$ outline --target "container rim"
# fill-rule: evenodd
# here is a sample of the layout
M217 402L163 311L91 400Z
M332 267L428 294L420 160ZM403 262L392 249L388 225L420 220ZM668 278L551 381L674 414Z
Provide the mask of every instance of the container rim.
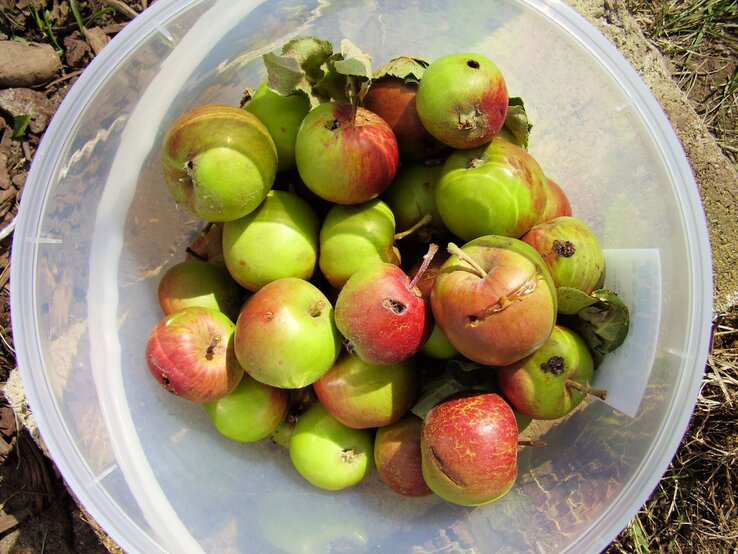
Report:
M711 256L706 224L695 180L679 140L655 97L624 57L596 28L573 9L559 0L514 0L519 3L546 15L569 35L577 39L629 96L645 122L674 183L680 187L680 206L689 238L687 245L693 296L685 315L693 324L690 338L682 353L675 353L692 372L681 372L673 401L665 417L671 424L660 429L640 469L613 504L568 550L603 549L634 515L629 507L643 505L665 471L685 432L696 401L702 376L697 363L704 365L708 353L712 310ZM19 308L11 312L18 367L25 383L27 399L31 406L58 407L50 383L44 374L27 368L44 367L43 355L36 340L39 328L36 303L37 261L40 245L62 238L40 236L43 210L49 194L48 185L56 172L69 130L107 79L137 46L142 37L161 31L163 25L187 8L202 4L204 0L160 0L124 27L111 42L115 46L103 49L88 66L68 93L51 122L39 146L27 179L29 186L25 191L17 219L11 258L11 302ZM112 501L100 502L96 477L77 448L58 411L34 411L40 433L55 463L81 502L115 541L128 551L161 551L161 547L137 526L135 522ZM263 2L253 1L252 9Z

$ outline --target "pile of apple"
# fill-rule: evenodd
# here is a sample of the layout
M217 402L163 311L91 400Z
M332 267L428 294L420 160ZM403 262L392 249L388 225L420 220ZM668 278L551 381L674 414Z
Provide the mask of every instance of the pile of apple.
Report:
M286 447L296 470L314 486L336 491L360 482L374 466L389 488L409 497L433 493L455 504L478 505L493 501L509 491L516 479L521 430L533 419L562 419L594 391L588 386L601 359L623 342L628 326L627 310L614 293L602 288L605 257L589 225L574 216L564 190L548 178L527 149L529 125L521 99L509 97L503 74L490 59L476 53L453 53L431 61L399 56L373 72L369 56L345 39L336 53L330 42L311 37L293 40L263 57L269 77L238 106L204 104L181 115L166 132L162 152L165 179L176 202L207 223L181 260L162 275L157 292L164 317L151 331L145 354L152 375L171 393L203 406L217 431L236 442L272 440Z

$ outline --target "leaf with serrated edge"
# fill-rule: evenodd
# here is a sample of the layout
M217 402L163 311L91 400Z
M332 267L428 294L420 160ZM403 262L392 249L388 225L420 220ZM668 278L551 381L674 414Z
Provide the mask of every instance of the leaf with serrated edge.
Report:
M508 101L508 109L504 126L527 150L529 140L529 136L532 126L528 118L522 98L518 97L511 97Z

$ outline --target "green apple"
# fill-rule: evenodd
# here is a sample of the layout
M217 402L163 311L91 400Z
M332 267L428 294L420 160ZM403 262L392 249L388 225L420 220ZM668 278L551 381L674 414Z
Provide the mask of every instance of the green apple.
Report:
M486 235L497 235L518 238L524 234L538 221L546 203L546 178L537 161L525 150L496 136L491 142L478 148L456 151L447 159L436 187L436 203L443 222L453 234L467 241Z
M216 401L205 404L204 409L217 431L224 436L232 440L242 442L254 442L267 437L274 432L283 420L287 411L289 391L260 383L249 376L245 374L235 389L226 396Z
M295 157L295 143L298 130L302 121L310 110L310 102L306 95L297 93L284 96L269 88L267 81L263 81L257 88L243 107L247 111L256 115L268 130L274 141L276 147L278 160L278 172L296 168Z
M375 199L359 205L335 205L327 214L320 229L319 240L319 267L323 274L331 285L336 288L341 288L351 276L360 269L378 263L388 263L399 264L399 251L394 247L395 235L395 217L389 206L383 201Z
M395 178L381 198L389 205L396 219L396 226L399 230L404 231L412 228L425 218L430 217L430 221L415 231L419 241L426 243L448 234L448 231L442 220L436 204L436 186L442 170L442 164L428 164L424 162L410 162L400 166Z
M201 219L217 222L233 220L242 217L255 209L262 201L273 185L277 169L277 154L274 142L265 126L252 114L234 106L215 104L206 104L184 113L169 127L163 141L162 160L165 180L176 202Z
M490 59L478 53L468 52L446 54L436 59L425 69L417 89L416 108L421 121L430 134L445 144L460 149L473 148L488 142L503 126L507 112L509 99L505 80L501 71Z
M297 471L308 481L318 488L329 490L341 490L361 482L374 466L373 457L373 431L368 429L353 429L344 425L330 414L321 403L314 403L298 420L289 443L289 451L292 462Z
M158 286L157 293L159 303L165 315L172 313L189 306L200 306L220 311L235 321L245 297L245 292L223 267L210 263L193 259L180 262L171 267L163 274Z
M311 384L326 372L333 365L341 350L341 337L335 325L332 305L321 291L311 283L302 279L287 277L269 283L253 294L243 307L237 321L234 340L236 356L246 372L260 382L282 388L300 388Z
M268 283L283 277L294 277L308 280L313 275L318 256L318 238L320 227L319 218L305 200L290 192L271 190L259 207L244 217L225 223L223 231L223 253L226 265L232 277L245 288L255 292Z

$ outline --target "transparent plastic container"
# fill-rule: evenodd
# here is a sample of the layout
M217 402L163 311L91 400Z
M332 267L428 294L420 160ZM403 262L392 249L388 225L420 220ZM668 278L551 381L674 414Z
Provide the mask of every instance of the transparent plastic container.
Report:
M494 3L453 0L359 0L203 1L160 0L118 34L80 77L49 126L28 178L13 244L12 273L13 327L19 365L32 409L50 453L74 492L104 529L128 552L404 552L459 547L475 552L593 552L606 547L648 498L677 449L694 406L708 349L711 313L711 262L704 215L691 170L674 132L652 94L613 46L572 9L555 0L500 0ZM400 53L432 58L454 51L475 51L488 55L503 69L511 95L523 96L534 124L530 149L547 174L567 190L576 215L589 222L608 251L609 281L631 308L634 328L624 346L601 373L613 391L611 404L595 401L546 433L547 448L521 450L518 484L503 500L478 508L461 508L432 497L405 500L382 485L376 475L342 493L323 493L304 482L293 470L285 451L267 441L243 446L218 437L201 409L166 393L148 374L143 355L147 334L161 315L155 299L158 277L177 260L201 223L174 206L162 179L158 151L167 126L185 109L207 102L238 103L244 86L254 86L265 76L260 56L295 37L309 34L338 42L345 36L374 56L376 66Z

